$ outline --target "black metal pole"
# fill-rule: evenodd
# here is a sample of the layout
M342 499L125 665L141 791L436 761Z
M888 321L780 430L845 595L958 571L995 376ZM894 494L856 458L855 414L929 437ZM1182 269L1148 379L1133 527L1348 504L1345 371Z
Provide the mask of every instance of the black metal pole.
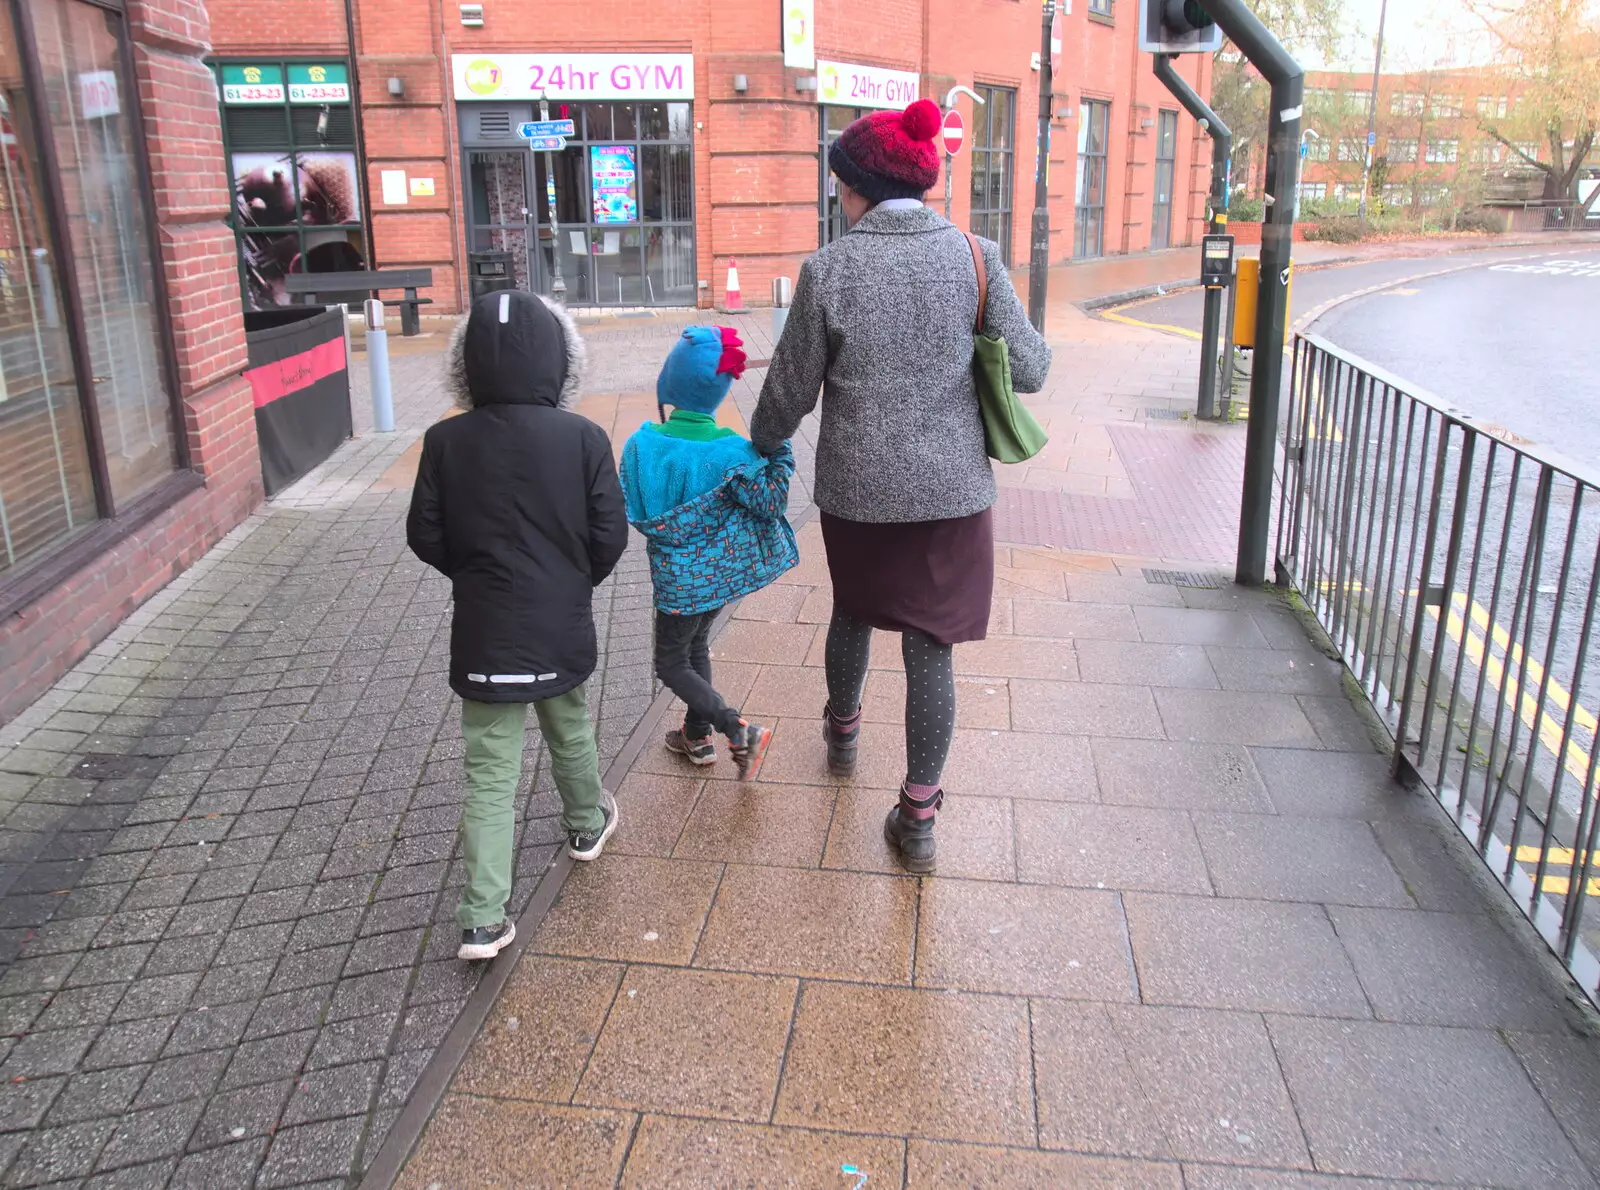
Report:
M1231 130L1180 75L1173 65L1173 54L1155 54L1154 73L1209 135L1213 144L1213 172L1209 208L1209 231L1213 234L1226 233L1232 142ZM1224 290L1209 287L1204 293L1201 370L1197 414L1202 419L1217 418L1218 351Z
M1051 28L1055 11L1055 0L1044 0L1043 7L1040 64L1038 158L1031 240L1029 287L1029 317L1033 327L1043 333L1048 278L1049 258L1048 168L1053 79L1051 56Z
M1238 584L1256 586L1265 581L1287 309L1287 299L1299 166L1298 147L1305 79L1300 66L1241 0L1199 0L1201 5L1271 85L1265 201L1255 335L1255 350L1235 577Z

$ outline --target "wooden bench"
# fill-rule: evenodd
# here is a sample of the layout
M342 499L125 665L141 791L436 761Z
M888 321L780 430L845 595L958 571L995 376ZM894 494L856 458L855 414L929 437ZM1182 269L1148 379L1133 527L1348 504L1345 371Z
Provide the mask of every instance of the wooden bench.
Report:
M430 268L400 268L380 270L288 274L285 288L290 295L300 297L303 304L353 304L386 290L403 290L404 296L396 303L400 307L402 336L416 336L420 332L419 306L431 303L432 299L417 297L417 289L433 286Z

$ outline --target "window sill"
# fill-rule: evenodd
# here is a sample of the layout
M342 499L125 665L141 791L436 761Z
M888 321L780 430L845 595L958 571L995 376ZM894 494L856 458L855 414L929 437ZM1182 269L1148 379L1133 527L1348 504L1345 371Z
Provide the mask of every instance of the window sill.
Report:
M1087 14L1088 19L1091 23L1098 24L1109 27L1115 27L1115 15L1098 13L1091 10Z
M116 518L100 522L69 540L57 550L22 566L17 572L0 577L0 619L20 614L29 606L118 544L130 537L168 509L205 485L198 471L184 470L175 473L125 508Z

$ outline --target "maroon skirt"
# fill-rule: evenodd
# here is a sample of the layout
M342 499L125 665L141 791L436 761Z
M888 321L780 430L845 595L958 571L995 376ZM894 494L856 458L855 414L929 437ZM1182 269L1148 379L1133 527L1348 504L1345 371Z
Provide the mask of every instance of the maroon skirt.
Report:
M940 643L953 644L985 639L990 614L994 579L994 543L991 511L966 517L924 522L878 524L852 521L821 513L821 524L836 608L879 629L893 631L918 630Z

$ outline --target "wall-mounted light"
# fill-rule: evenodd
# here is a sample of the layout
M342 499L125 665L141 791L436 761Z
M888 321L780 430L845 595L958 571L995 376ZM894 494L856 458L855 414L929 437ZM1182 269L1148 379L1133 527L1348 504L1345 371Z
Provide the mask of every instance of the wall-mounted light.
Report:
M482 4L461 4L459 8L460 12L460 22L463 26L472 27L482 27L484 23L484 13Z
M395 98L399 98L403 97L405 90L404 83L402 79L398 77L390 77L387 81L387 89L390 96Z
M735 93L742 94L748 92L748 79L746 74L735 74L733 78L732 86Z
M818 81L817 76L801 76L795 80L795 90L800 93L815 92L818 90Z

